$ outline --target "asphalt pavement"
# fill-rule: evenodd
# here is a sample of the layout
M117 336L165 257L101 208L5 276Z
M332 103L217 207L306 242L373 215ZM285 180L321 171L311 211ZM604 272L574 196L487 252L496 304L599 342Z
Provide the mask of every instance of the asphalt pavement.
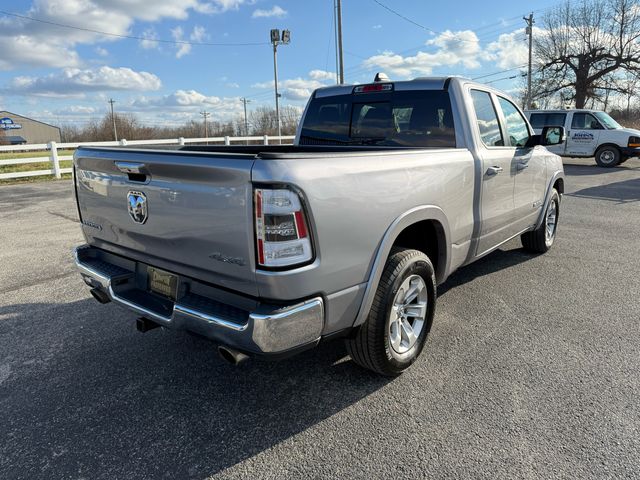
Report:
M563 198L557 242L548 254L537 256L525 253L516 239L484 259L455 273L441 288L435 321L424 354L410 370L394 380L380 378L352 364L339 341L278 363L251 361L237 368L224 364L208 341L182 333L157 329L142 335L134 329L135 315L113 304L101 305L92 299L72 264L71 249L82 242L69 181L0 186L0 479L257 478L568 478L640 478L640 161L634 159L615 169L598 169L591 160L567 160L566 194Z

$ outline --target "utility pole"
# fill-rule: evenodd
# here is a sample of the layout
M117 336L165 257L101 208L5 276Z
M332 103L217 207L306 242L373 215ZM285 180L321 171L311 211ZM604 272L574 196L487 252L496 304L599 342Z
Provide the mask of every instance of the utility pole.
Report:
M272 29L270 32L270 37L273 47L274 69L275 95L275 99L277 123L277 133L280 138L281 136L281 123L279 107L279 101L280 95L278 92L278 82L277 59L277 45L286 45L290 43L290 30L283 30L281 35L279 29ZM279 144L282 140L279 138Z
M344 84L344 72L343 53L342 30L342 15L341 0L337 0L337 19L338 51L338 64L339 62L338 83L340 84Z
M205 110L206 111L201 111L200 114L203 118L204 120L204 124L205 138L208 138L208 119L211 114Z
M247 107L247 103L248 103L252 102L245 97L241 98L241 99L243 103L244 111L244 135L248 137L248 126Z
M110 105L111 112L111 116L113 127L114 137L115 141L118 141L116 122L114 114L114 106L113 106L115 102L112 98L108 102Z
M533 26L535 23L533 16L533 13L530 13L528 17L523 17L523 20L527 23L526 32L528 36L529 43L528 60L527 90L526 101L525 109L531 109L532 99L532 61L533 39Z

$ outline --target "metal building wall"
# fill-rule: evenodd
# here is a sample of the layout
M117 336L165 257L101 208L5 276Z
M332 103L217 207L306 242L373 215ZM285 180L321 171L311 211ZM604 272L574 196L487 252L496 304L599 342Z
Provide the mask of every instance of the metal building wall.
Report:
M56 127L19 115L5 111L0 111L0 118L8 117L12 119L14 123L19 124L23 127L19 129L0 130L0 136L20 136L26 139L28 144L47 143L51 141L60 142L61 138L60 129Z

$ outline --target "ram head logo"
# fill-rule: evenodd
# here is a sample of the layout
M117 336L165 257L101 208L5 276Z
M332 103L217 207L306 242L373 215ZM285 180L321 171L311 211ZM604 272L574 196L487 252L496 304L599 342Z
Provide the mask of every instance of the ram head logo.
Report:
M144 224L146 222L148 215L148 208L147 199L144 193L136 191L129 191L127 196L128 204L128 211L133 221L140 224Z

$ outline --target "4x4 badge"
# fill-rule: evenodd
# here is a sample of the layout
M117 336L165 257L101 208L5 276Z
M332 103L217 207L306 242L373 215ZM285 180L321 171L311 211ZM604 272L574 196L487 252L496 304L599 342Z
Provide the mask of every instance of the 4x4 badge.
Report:
M142 192L134 191L129 191L127 196L128 204L128 211L133 221L140 224L144 224L146 222L148 215L148 207L146 195Z

